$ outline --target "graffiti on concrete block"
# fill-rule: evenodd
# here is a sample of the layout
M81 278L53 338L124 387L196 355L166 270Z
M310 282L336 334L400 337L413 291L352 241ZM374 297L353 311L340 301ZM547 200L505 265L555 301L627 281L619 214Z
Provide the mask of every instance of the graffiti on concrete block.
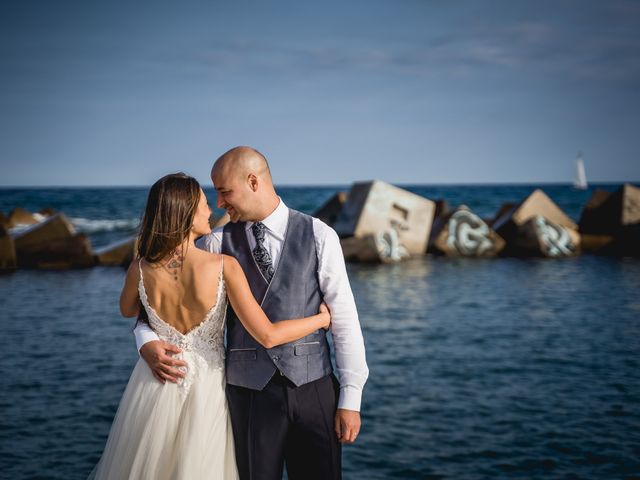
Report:
M456 251L463 256L481 256L492 253L495 249L494 242L490 236L491 232L486 223L473 213L464 209L455 212L449 220L448 227L447 246Z
M376 246L381 260L386 261L399 261L410 256L406 247L401 244L399 238L397 231L394 229L390 229L376 234L375 239Z
M576 253L576 248L572 241L570 236L566 229L559 225L549 222L542 216L538 215L535 219L535 225L540 240L541 248L544 254L550 257L559 257L572 255Z

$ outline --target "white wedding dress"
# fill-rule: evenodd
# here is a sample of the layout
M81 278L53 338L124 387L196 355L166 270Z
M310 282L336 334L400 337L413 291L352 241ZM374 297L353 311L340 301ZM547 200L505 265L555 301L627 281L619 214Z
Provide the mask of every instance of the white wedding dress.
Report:
M169 382L162 384L154 378L144 359L139 359L131 375L118 409L101 459L89 477L90 480L174 480L237 479L233 439L225 392L224 348L223 337L227 300L223 275L221 269L216 303L207 314L202 322L184 335L161 319L149 304L140 268L139 296L148 316L150 325L160 339L177 345L183 352L176 357L186 361L188 365L185 378L177 384Z

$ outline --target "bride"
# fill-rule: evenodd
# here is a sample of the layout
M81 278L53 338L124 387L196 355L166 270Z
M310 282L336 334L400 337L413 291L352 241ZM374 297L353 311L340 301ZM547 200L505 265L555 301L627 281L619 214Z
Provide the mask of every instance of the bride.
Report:
M194 178L180 173L165 176L152 185L141 225L137 251L139 259L134 260L128 269L120 300L121 313L126 317L138 316L140 302L146 311L149 324L161 339L179 347L183 351L177 357L189 364L180 383L158 382L143 359L137 361L119 405L102 457L89 478L115 480L134 479L163 480L237 479L237 475L231 427L225 394L224 345L224 326L227 301L231 303L240 320L253 337L267 348L299 339L320 328L328 328L331 317L323 304L318 314L304 319L287 320L271 323L253 297L242 269L233 257L206 252L195 247L195 239L211 232L209 224L211 211L204 193Z

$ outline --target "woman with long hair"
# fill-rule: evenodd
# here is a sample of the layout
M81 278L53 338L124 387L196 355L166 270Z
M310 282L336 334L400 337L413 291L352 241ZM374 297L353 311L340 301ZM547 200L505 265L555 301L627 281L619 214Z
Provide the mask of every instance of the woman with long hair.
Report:
M166 176L157 181L150 190L138 240L137 256L128 269L120 300L121 313L126 317L138 316L143 305L150 326L162 340L176 345L183 351L177 356L189 365L183 369L184 378L177 383L161 383L155 378L144 360L140 359L134 368L120 403L102 457L89 478L117 480L130 479L166 480L235 479L237 475L232 433L225 394L224 349L224 329L226 308L229 301L246 329L255 339L267 348L299 339L321 328L328 328L331 316L323 304L318 314L310 317L271 323L253 297L242 269L233 257L206 252L195 247L196 239L211 232L209 221L211 212L204 193L195 178L179 173Z

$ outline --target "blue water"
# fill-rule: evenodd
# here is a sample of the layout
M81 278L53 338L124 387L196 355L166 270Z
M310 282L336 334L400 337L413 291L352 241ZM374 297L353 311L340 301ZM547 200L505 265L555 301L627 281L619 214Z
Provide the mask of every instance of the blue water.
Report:
M345 479L432 478L640 478L640 260L588 256L560 260L503 258L488 260L449 259L429 256L396 265L348 265L348 269L360 315L371 373L363 398L363 428L357 443L344 449ZM124 274L120 268L99 268L59 272L21 271L0 277L0 322L4 347L0 365L4 378L0 399L0 479L84 479L101 453L116 407L136 357L130 321L118 317L117 302ZM146 189L0 189L0 212L18 205L34 210L49 206L62 210L100 246L133 233L145 201ZM446 198L453 206L463 202L481 216L491 217L503 201L517 201L530 192L534 186L423 186L409 189L433 199ZM280 188L281 197L291 206L310 213L339 188L330 187ZM589 193L558 185L542 187L575 220Z

